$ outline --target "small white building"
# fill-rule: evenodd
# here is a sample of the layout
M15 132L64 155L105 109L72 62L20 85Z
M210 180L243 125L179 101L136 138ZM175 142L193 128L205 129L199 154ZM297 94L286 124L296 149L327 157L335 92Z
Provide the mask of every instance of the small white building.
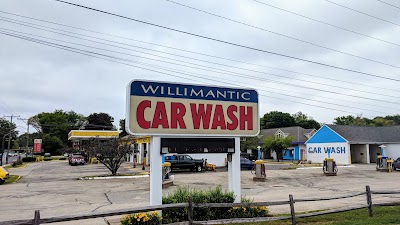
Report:
M381 146L384 146L384 156L396 159L400 156L400 126L377 127L361 126L328 125L323 125L306 143L307 153L307 160L317 163L322 163L324 159L328 157L328 151L330 151L330 157L334 159L339 164L366 163L376 163L377 156L381 155Z

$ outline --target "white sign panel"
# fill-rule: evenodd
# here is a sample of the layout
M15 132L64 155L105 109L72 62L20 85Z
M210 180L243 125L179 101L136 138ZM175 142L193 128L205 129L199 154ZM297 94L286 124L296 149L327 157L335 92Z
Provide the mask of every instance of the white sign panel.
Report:
M327 159L328 157L328 152L330 152L330 158L333 158L336 162L338 164L351 164L350 157L350 145L347 143L311 143L307 145L306 149L307 153L307 160L311 160L313 162L318 163L322 163L326 157Z

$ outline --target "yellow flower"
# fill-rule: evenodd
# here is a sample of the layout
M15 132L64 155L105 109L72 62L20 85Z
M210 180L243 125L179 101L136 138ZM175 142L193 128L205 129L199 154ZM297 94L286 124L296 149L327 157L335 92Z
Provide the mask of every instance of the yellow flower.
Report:
M137 219L138 223L140 220L141 219Z

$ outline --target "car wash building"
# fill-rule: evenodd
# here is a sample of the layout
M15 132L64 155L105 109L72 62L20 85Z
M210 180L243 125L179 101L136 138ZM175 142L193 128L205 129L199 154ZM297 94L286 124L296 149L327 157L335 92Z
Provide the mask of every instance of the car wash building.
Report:
M324 125L306 142L307 154L307 160L317 163L322 163L324 159L328 157L328 153L330 150L330 157L335 159L338 164L367 163L376 163L377 156L381 155L383 150L385 156L392 158L396 158L400 157L400 126L377 127L359 126L329 125Z

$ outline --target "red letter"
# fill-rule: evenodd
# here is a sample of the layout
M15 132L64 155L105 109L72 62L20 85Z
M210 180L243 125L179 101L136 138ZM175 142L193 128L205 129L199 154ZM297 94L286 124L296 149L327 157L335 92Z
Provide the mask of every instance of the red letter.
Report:
M219 126L222 130L226 130L226 124L224 116L224 112L222 106L223 105L216 105L214 114L213 119L213 121L211 129L217 129Z
M146 108L150 108L151 106L151 102L149 100L145 100L140 103L139 104L137 108L136 116L137 118L137 122L140 127L144 129L149 129L150 127L150 122L145 120L144 113Z
M186 109L184 104L180 103L171 103L171 128L176 129L178 124L179 124L179 127L183 129L186 129L186 126L183 118L186 112Z
M237 106L233 105L232 105L228 107L227 112L228 117L231 121L231 123L228 122L227 125L228 130L236 130L236 129L238 126L238 120L235 114L233 113L236 112L237 112Z
M169 124L168 119L164 102L157 102L157 103L153 119L152 128L159 128L159 125L162 125L162 128L169 128Z
M245 106L240 106L240 130L246 130L245 124L247 121L247 130L253 130L253 114L252 107L250 106L247 107L247 112L245 115Z
M191 110L193 121L194 129L200 129L200 124L202 121L203 125L203 129L209 129L209 126L212 109L212 105L211 104L207 104L207 108L205 113L204 106L204 104L199 104L199 107L197 111L196 107L196 104L192 103L189 105L191 106Z

